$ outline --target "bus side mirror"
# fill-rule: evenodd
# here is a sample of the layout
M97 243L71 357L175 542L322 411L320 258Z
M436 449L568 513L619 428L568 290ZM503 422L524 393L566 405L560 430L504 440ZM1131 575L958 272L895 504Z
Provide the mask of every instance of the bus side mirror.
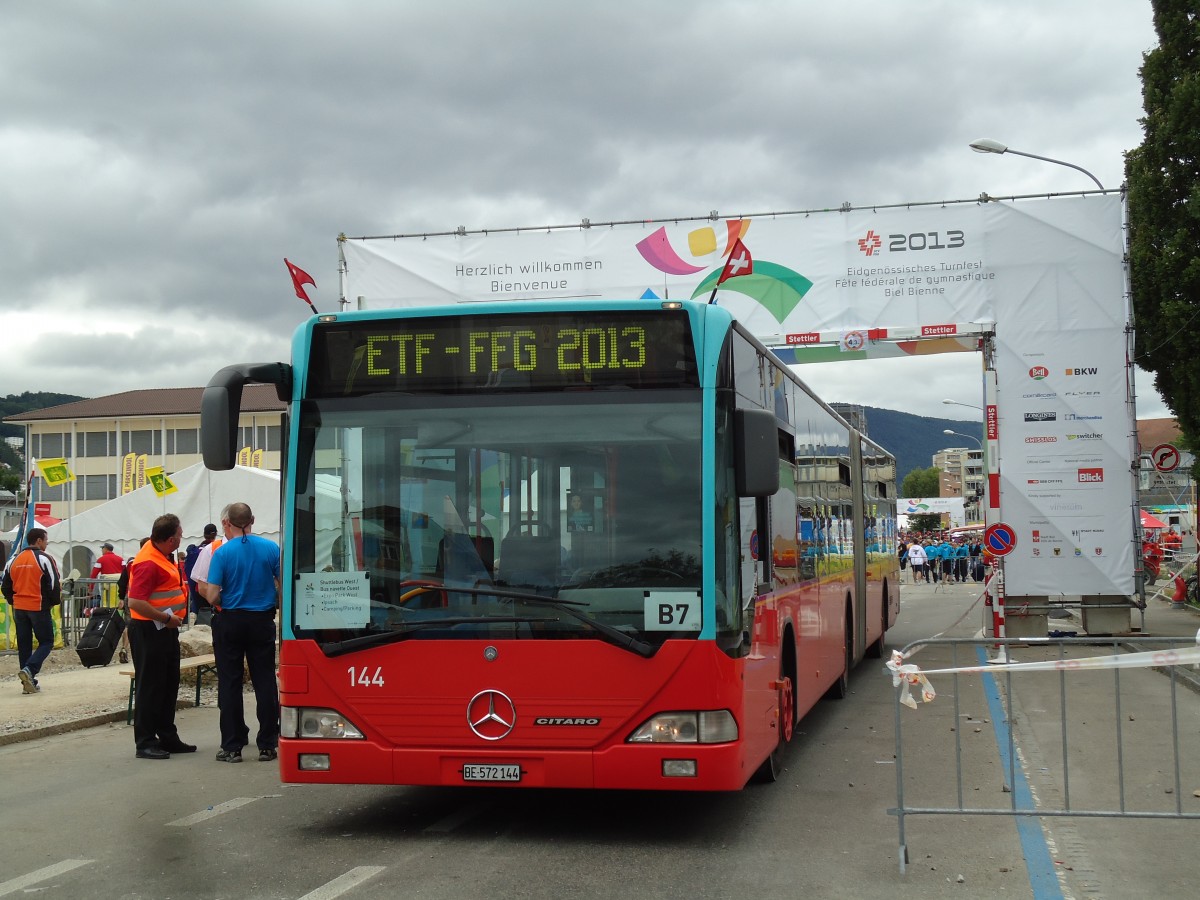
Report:
M286 402L291 399L292 369L287 364L276 362L228 366L216 373L205 388L201 400L201 448L204 465L211 470L229 470L234 467L236 459L240 404L243 387L248 383L275 384L280 401Z
M734 414L735 468L735 482L738 495L742 497L765 497L774 495L780 487L778 430L774 413L770 411L753 409L735 409Z

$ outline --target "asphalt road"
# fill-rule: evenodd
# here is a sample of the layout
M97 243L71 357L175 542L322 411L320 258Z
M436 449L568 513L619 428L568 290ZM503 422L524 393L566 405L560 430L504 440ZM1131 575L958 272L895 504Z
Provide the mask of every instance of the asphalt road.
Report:
M720 795L311 786L282 786L271 763L217 764L217 711L208 707L180 711L181 733L202 751L163 762L135 760L124 723L0 747L5 802L0 805L0 897L32 891L47 897L144 898L537 898L669 898L922 897L1194 897L1196 821L1089 819L1028 819L1024 836L1013 816L914 815L906 818L907 872L899 872L896 781L894 689L878 661L868 660L855 672L847 700L825 702L801 723L781 782ZM1007 804L1006 777L982 677L933 676L939 698L917 710L903 710L907 804L952 802L955 789L954 737L962 739L963 791L986 807ZM1183 803L1190 812L1200 811L1200 770L1186 762L1181 793L1164 793L1175 778L1161 751L1170 740L1170 705L1162 699L1168 679L1147 669L1122 674L1123 755L1129 802ZM1116 708L1112 674L1101 672L1070 685L1071 796L1078 807L1099 799L1117 807L1111 729L1100 724ZM1061 802L1056 681L1021 687L1015 712L1030 738L1017 749L1034 790L1051 802ZM903 592L902 620L889 639L897 645L944 631L968 608L975 592L966 587L935 592L923 587ZM1176 717L1191 760L1200 760L1200 696L1183 689L1176 696ZM1050 858L1050 881L1031 881L1030 849ZM951 633L965 637L977 631L981 614L975 608ZM946 661L931 649L915 658L926 669Z

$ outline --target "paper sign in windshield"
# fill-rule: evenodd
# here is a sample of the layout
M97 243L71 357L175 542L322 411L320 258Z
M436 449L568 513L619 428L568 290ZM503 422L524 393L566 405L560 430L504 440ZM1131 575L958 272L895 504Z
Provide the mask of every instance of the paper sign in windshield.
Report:
M295 626L302 629L321 629L364 628L369 620L370 601L369 594L369 580L366 572L320 572L299 574L296 581L295 612Z

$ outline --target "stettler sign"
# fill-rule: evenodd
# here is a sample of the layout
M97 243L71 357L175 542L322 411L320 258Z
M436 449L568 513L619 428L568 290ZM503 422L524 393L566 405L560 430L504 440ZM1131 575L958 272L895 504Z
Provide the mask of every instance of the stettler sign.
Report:
M1129 367L1130 314L1123 262L1122 200L1119 194L1088 193L1072 196L804 212L526 229L339 239L344 262L343 295L366 308L457 303L516 298L707 298L738 238L753 256L753 273L723 282L716 299L787 361L815 345L840 360L871 356L884 346L894 356L978 347L978 323L994 323L995 402L989 401L988 456L1000 465L988 490L1018 539L1008 561L1005 584L1010 595L1059 595L1067 584L1073 594L1130 595L1134 589L1136 506L1134 415Z

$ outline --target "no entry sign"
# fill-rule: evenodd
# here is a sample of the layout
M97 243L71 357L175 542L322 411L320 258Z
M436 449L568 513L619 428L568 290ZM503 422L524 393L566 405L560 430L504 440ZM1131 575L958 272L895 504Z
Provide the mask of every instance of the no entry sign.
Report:
M997 557L1008 555L1016 546L1016 535L1014 529L1006 523L997 523L988 527L985 531L983 541L984 545L990 554Z

